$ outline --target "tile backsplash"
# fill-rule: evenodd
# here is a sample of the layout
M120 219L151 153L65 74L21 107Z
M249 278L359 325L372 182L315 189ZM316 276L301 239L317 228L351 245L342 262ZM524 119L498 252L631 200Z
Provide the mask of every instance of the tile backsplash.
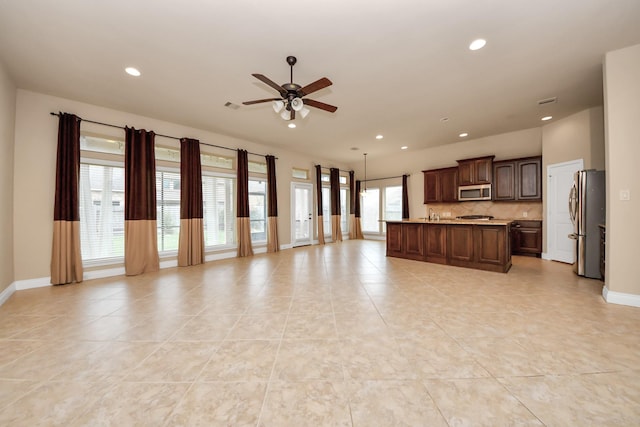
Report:
M446 217L448 212L452 218L464 215L491 215L498 219L529 219L542 220L542 202L519 202L515 203L503 202L479 201L477 202L439 203L433 203L425 205L424 217L428 217L430 208L442 217Z

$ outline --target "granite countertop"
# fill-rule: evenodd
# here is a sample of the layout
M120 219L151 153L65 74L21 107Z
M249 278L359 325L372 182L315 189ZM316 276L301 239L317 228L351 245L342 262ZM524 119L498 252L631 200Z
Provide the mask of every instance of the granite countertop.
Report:
M503 219L483 220L467 220L451 218L445 218L438 220L430 220L426 218L414 218L416 219L394 220L388 220L385 222L392 223L415 223L438 224L444 224L442 225L450 224L473 225L503 225L505 226L514 221L512 220Z

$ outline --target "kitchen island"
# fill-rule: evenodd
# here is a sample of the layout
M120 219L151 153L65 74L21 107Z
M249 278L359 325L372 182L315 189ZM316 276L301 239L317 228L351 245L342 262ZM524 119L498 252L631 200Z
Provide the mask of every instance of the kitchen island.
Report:
M511 243L510 234L511 220L467 220L451 219L439 220L417 219L409 219L400 221L386 221L387 229L386 251L388 256L449 265L506 273L511 268Z

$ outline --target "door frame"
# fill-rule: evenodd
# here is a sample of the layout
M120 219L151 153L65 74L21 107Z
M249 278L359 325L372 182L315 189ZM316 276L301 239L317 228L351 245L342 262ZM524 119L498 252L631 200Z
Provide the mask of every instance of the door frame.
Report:
M309 183L293 182L291 184L291 246L293 247L304 246L313 244L314 219L313 200L313 184ZM309 219L309 236L308 241L298 241L296 237L296 188L303 188L309 191L308 205L310 218Z

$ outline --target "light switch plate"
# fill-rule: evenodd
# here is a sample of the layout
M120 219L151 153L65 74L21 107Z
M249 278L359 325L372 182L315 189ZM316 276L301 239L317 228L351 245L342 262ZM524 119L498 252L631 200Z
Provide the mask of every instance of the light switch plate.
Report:
M626 189L622 190L620 190L620 195L619 197L621 201L629 201L630 199L630 190Z

